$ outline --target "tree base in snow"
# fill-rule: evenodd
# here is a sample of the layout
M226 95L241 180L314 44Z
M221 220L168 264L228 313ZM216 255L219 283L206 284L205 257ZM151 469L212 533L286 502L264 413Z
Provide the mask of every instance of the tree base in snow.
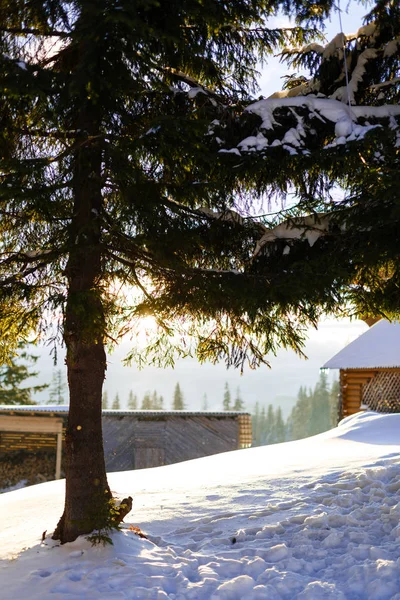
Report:
M87 537L94 545L100 543L112 543L111 539L109 535L113 529L117 530L120 529L120 524L132 508L133 498L131 496L124 498L117 507L114 497L107 500L104 511L96 511L94 518L91 514L85 523L81 521L79 525L75 522L66 527L65 511L59 521L52 536L52 540L59 540L62 544L73 541L80 535L91 534ZM102 512L105 513L103 518L99 518Z

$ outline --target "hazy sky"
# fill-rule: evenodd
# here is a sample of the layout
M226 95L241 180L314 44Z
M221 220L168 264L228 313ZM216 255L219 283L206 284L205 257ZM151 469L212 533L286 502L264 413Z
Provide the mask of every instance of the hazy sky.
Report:
M235 369L227 369L223 363L215 366L209 364L199 365L196 360L187 359L179 361L174 369L159 369L148 367L142 371L122 366L120 358L124 353L124 348L120 349L110 357L106 385L111 398L116 388L120 390L121 400L127 398L130 388L141 397L145 391L155 389L165 397L167 409L171 401L175 385L179 381L189 408L200 409L204 393L207 393L209 410L221 410L225 382L227 382L233 395L239 385L243 398L248 406L254 405L256 401L267 404L274 401L275 397L281 395L296 396L300 385L314 386L319 376L319 369L326 361L359 335L368 329L367 325L360 321L340 320L342 321L327 320L320 324L319 331L310 330L309 339L305 351L309 360L300 359L294 352L281 350L276 357L270 356L271 369L265 366L254 370L246 369L243 375ZM331 376L338 375L336 370Z
M127 353L128 345L121 347L110 356L105 386L111 401L118 391L124 408L130 389L141 399L146 391L155 391L164 396L166 408L170 408L175 384L179 382L183 391L188 409L201 409L203 396L207 395L209 410L221 410L225 382L228 380L232 396L240 386L241 395L250 409L257 401L267 404L274 401L277 396L296 396L300 385L314 386L319 376L319 368L330 358L368 328L363 322L344 320L326 320L320 324L318 331L310 330L309 339L305 349L308 360L301 359L292 352L280 351L277 357L270 357L271 369L262 367L254 371L246 370L243 376L235 370L226 370L224 365L199 365L195 360L189 359L179 361L174 369L161 370L149 367L141 371L123 366L121 360ZM281 88L282 83L281 78L286 69L274 57L263 71L260 83L262 94L269 95ZM347 4L350 12L342 15L343 28L346 33L359 29L361 17L366 11L353 1ZM43 350L37 366L40 371L42 381L50 381L54 369L47 350ZM339 30L339 17L335 12L328 27L327 37L331 39ZM274 19L272 26L288 25L280 19ZM58 368L64 369L63 353L60 352ZM34 399L38 401L46 399L48 394L44 393ZM331 372L330 377L337 376L337 372Z
M300 386L304 385L313 387L318 379L321 366L348 343L367 330L367 325L360 321L338 320L328 319L320 323L318 331L311 329L305 350L308 360L300 358L293 352L281 350L276 357L269 357L271 368L264 366L255 370L245 369L244 375L233 369L227 370L224 364L214 366L210 364L199 365L195 359L185 359L177 362L175 368L160 369L148 367L140 371L135 367L126 367L121 363L129 348L128 343L123 344L109 357L105 387L111 401L118 391L123 408L125 406L130 390L137 394L140 401L146 391L155 390L165 398L165 408L170 408L175 386L178 381L186 398L187 408L195 410L201 409L204 394L207 394L209 410L221 410L225 383L227 381L233 396L238 386L248 408L252 407L258 401L263 404L273 403L277 396L296 396ZM48 351L44 349L37 364L42 383L51 381L53 366ZM58 368L65 370L63 354L60 350ZM35 396L36 401L46 401L48 392ZM337 371L331 371L328 376L337 378Z

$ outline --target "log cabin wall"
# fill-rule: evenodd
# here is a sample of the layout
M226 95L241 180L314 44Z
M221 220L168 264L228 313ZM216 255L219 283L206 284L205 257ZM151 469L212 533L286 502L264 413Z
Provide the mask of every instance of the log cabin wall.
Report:
M375 370L357 369L350 369L348 370L340 370L340 384L341 400L340 405L339 420L356 413L361 410L363 393L363 385L369 382L375 375L377 371Z
M340 387L339 420L367 408L381 412L398 412L400 408L400 368L377 368L375 369L354 369L340 370Z

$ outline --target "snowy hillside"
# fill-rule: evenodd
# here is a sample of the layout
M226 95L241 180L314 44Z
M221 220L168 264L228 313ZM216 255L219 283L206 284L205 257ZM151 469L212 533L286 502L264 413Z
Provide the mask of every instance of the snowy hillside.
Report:
M61 547L47 538L40 543L43 530L51 532L61 514L63 502L63 481L47 483L4 494L0 497L0 595L2 600L81 600L102 598L106 600L187 600L364 599L400 599L400 466L398 458L400 447L400 416L365 413L346 418L337 429L305 440L233 452L170 466L133 472L110 474L110 487L121 498L127 495L134 496L134 508L126 519L123 532L114 534L114 546L92 548L84 538ZM150 539L141 539L128 529L131 524L140 526Z

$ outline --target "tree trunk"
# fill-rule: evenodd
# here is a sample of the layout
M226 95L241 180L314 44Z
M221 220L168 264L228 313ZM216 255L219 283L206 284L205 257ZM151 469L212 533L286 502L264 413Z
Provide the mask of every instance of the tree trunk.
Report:
M66 270L68 288L64 326L64 337L67 353L66 359L70 397L70 404L66 438L66 491L64 512L53 535L54 539L60 539L62 543L72 541L78 536L110 525L111 495L106 476L102 436L102 390L106 367L106 358L104 346L105 324L101 287L102 273L100 219L102 208L101 170L102 156L100 142L88 142L86 138L78 147L74 157L73 185L74 209L70 232L70 252ZM93 122L93 115L88 111L81 116L80 130L89 135L94 135L93 130L98 129Z

